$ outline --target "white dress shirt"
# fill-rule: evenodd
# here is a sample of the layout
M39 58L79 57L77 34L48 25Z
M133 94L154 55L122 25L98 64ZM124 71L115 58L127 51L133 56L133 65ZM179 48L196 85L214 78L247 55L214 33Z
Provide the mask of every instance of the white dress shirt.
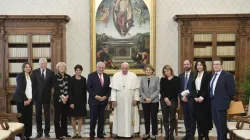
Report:
M41 73L41 77L43 72L44 74L44 79L46 79L46 70L45 68L44 73L42 69L40 69Z
M214 81L213 86L213 90L212 88L213 92L213 96L214 94L214 93L218 79L220 75L222 70L220 71L215 73L210 83L210 88L211 86L211 84L214 78L216 73L217 73L216 79Z
M191 70L187 72L186 73L185 71L184 80L187 74L187 80L189 80L190 75L191 71Z
M104 80L103 73L101 74L98 73L99 80L100 78L100 74L102 79L102 81L104 86Z
M204 70L203 73L202 71L200 75L198 72L199 76L198 75L195 81L196 90L199 91L200 91L202 79L203 78ZM202 100L204 99L202 96L198 97Z
M198 72L198 75L195 81L196 89L198 91L200 91L202 78L204 73L204 70L203 73L202 71L200 75Z
M25 75L27 83L26 86L25 92L26 96L28 99L32 99L32 83L30 77L26 77Z

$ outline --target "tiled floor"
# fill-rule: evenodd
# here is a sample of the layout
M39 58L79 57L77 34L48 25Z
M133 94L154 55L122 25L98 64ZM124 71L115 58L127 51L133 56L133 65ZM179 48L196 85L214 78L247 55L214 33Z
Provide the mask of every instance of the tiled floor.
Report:
M83 137L89 137L89 128L90 128L89 124L89 120L86 120L86 125L83 125L82 131L81 133ZM178 136L184 136L185 134L185 129L183 120L179 120L178 127L178 132L179 130ZM109 137L110 135L109 125L105 125L105 129L106 137ZM52 125L51 124L51 129L50 134L51 138L55 138L54 126ZM31 138L33 138L37 135L36 128L36 126L34 122L32 136ZM215 126L210 132L209 136L214 136L218 135L216 133ZM145 131L143 123L141 126L140 124L140 135L143 135ZM71 125L68 125L68 133L71 135L73 135L73 130ZM165 134L160 132L159 130L158 136L164 136ZM20 139L16 137L16 140ZM196 137L197 135L197 130L196 132ZM164 127L163 130L164 132Z

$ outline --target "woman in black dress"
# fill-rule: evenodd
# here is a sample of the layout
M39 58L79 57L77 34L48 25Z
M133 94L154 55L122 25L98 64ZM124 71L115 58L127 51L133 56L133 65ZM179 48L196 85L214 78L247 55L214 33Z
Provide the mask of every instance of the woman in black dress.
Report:
M75 67L74 66L75 74L72 78L72 90L70 98L70 115L72 118L72 125L74 133L73 137L72 137L73 139L77 138L81 138L81 129L83 121L83 117L87 115L86 106L86 78L82 76L81 75L83 69L81 65L77 65ZM78 120L78 133L76 133L76 120Z
M203 140L201 139L205 138L205 140L209 140L208 133L210 132L208 131L212 129L212 119L210 103L209 90L209 82L211 78L211 74L206 71L206 65L204 60L203 59L197 60L194 68L195 70L195 75L194 79L192 83L192 93L195 101L194 102L194 117L197 122L198 134L198 140Z
M163 120L165 131L165 136L164 140L174 140L173 132L176 126L176 113L178 105L178 96L181 85L180 78L174 75L174 72L171 66L167 65L165 65L162 70L163 77L161 78L160 83L160 91L161 97L160 101L163 115ZM170 129L169 127L170 124Z

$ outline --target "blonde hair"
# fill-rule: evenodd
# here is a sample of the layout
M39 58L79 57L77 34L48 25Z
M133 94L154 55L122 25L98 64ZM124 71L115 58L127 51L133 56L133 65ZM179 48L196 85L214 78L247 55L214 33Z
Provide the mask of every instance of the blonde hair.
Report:
M166 77L164 70L168 70L166 71L170 70L171 71L171 75L174 76L174 72L171 66L169 65L164 65L163 69L162 70L163 77Z
M63 62L59 62L56 64L56 68L58 71L60 66L64 66L66 70L67 68L66 63Z
M147 64L146 66L145 64L144 70L145 72L147 68L150 68L153 72L154 74L155 70L151 64Z

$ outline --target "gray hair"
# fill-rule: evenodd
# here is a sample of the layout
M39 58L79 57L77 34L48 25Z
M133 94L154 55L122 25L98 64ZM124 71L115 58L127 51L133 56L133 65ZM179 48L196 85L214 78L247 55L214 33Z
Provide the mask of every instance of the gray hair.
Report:
M59 70L59 66L64 66L66 70L67 68L66 63L62 62L58 62L56 66L56 69Z
M102 65L103 64L105 68L105 63L100 61L96 64L96 68L100 65Z
M39 64L41 64L43 62L47 63L47 59L45 58L40 58L39 60Z
M122 68L122 65L126 65L130 68L129 64L127 62L123 62L121 65Z

